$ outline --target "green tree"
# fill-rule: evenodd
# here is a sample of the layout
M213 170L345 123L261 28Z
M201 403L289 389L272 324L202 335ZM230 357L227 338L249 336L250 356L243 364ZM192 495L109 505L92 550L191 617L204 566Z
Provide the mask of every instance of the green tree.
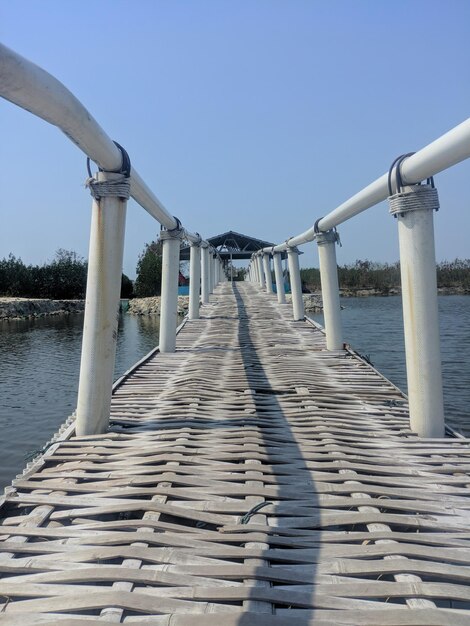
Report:
M147 297L160 295L161 291L162 263L162 243L158 240L145 245L144 249L138 260L136 271L137 275L134 286L134 295L137 297Z
M128 276L123 273L122 275L121 284L121 292L120 297L124 299L128 299L133 297L133 291L134 287L133 282Z
M56 251L54 260L47 266L46 279L46 284L43 285L43 292L42 297L48 298L65 299L79 299L85 297L87 273L87 262L74 251L69 251L61 248Z

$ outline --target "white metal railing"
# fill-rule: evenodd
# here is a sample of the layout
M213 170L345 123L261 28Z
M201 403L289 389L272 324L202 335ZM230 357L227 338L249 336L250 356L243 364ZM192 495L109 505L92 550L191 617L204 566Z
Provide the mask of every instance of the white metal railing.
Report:
M177 310L177 289L180 241L186 238L191 244L191 270L194 281L190 294L190 320L199 317L199 294L205 304L216 284L224 279L220 258L199 235L184 228L178 219L170 214L133 168L128 171L125 151L111 140L85 108L65 86L45 71L0 44L0 95L61 129L100 169L91 187L98 189L93 203L86 304L77 414L77 435L104 432L108 423L117 328L116 313L118 307L127 199L129 194L163 226L163 268L160 338L160 350L167 353L175 350ZM428 206L398 211L403 306L411 427L423 436L443 436L444 430L433 225L433 213ZM280 253L287 250L291 283L294 320L304 318L297 247L314 240L318 243L327 345L328 350L343 350L335 247L337 236L334 229L343 222L387 198L389 194L389 174L385 174L322 218L306 231L278 245L258 252L249 269L249 278L263 287L268 293L272 292L270 255L273 254L278 301L285 302ZM467 120L418 152L404 159L394 170L396 190L413 196L421 181L470 157L470 120ZM123 188L128 184L128 193L115 193L111 189L116 182ZM201 246L200 285L195 289L198 279L197 258ZM403 191L398 188L398 175L404 186Z
M216 251L196 233L187 230L176 217L171 215L130 164L128 154L110 138L82 104L64 85L46 71L4 46L0 44L0 96L56 126L66 134L99 168L96 177L89 180L93 200L84 327L77 408L76 431L79 436L104 432L108 427L115 358L127 198L131 196L166 229L162 233L162 248L163 260L160 330L160 352L171 352L175 351L180 244L183 239L191 243L191 279L189 319L199 318L199 299L202 286L202 301L206 304L216 284L225 278L221 260ZM203 250L202 280L196 266L199 262L201 246Z
M271 283L270 256L273 255L278 302L285 302L284 286L280 271L280 253L288 250L294 320L303 319L303 305L298 266L290 260L298 256L297 247L315 240L318 245L327 350L343 350L336 254L337 226L387 198L393 201L393 213L398 223L406 360L411 429L422 436L443 437L445 430L439 333L433 218L437 195L431 185L421 185L421 181L431 179L436 174L470 157L470 118L414 154L406 155L394 162L390 172L383 175L316 222L308 230L277 245L261 250L254 254L248 272L249 279L264 289L267 282Z

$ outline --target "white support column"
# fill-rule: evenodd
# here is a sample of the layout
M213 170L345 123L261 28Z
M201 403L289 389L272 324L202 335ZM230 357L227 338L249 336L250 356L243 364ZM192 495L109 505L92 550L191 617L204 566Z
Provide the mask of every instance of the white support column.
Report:
M293 311L293 316L294 320L304 320L304 307L302 293L299 262L298 257L298 250L295 248L288 248L288 260L290 280Z
M258 282L261 288L264 289L265 287L264 271L263 268L261 255L257 255L256 257L256 261L258 273Z
M410 429L424 437L443 437L445 432L438 312L436 268L433 217L433 209L425 208L397 213L399 242L405 343L410 421ZM410 191L410 187L404 187L404 192Z
M214 260L212 251L210 251L209 256L209 289L210 293L213 293L214 287Z
M269 294L273 294L272 279L270 264L270 253L263 253L263 265L265 278L266 288L266 292Z
M127 200L113 196L105 196L93 201L88 266L88 273L79 385L77 405L76 434L80 436L103 433L108 429L112 386L114 371L119 311L125 224ZM123 179L124 175L98 172L98 183Z
M162 282L161 299L159 348L161 353L170 353L175 351L176 347L176 332L178 317L178 285L181 231L176 229L172 231L161 231L162 249Z
M286 304L285 292L284 279L282 270L282 266L281 253L277 252L273 254L273 262L275 274L276 285L277 297L278 303L282 304Z
M203 304L209 304L210 285L209 287L210 277L209 265L210 261L209 257L210 253L207 244L202 248L201 263L201 299Z
M316 240L318 248L323 308L327 350L343 350L343 343L341 313L339 294L338 274L336 256L336 244L338 240L338 236L335 230L330 230L325 232L321 232L316 235Z
M190 249L190 274L189 297L189 319L199 319L199 314L200 295L201 287L201 248L200 244L191 244Z

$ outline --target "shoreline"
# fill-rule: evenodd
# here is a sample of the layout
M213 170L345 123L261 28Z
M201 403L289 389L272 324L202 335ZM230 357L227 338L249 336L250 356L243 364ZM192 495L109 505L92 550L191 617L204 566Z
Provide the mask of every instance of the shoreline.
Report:
M68 315L76 313L83 313L85 308L85 300L56 300L13 297L0 297L0 322L6 322L39 318L58 315ZM144 298L135 298L127 300L129 307L120 309L132 315L160 315L160 296ZM385 290L371 288L369 289L340 289L340 298L365 297L385 297L401 295L401 288L393 288ZM320 291L315 291L311 293L303 293L305 312L322 312L322 300ZM440 287L436 290L440 296L453 295L470 295L470 290L459 287ZM188 312L189 302L189 296L178 296L178 314L184 315ZM288 303L292 300L290 294L286 294L286 299Z
M366 297L377 296L384 297L401 295L401 287L394 287L386 289L368 288L349 289L345 288L339 290L340 296L345 298L352 297ZM437 287L437 295L470 295L470 289L466 289L462 287Z
M0 297L0 321L5 322L21 320L32 319L49 316L65 314L82 313L85 307L85 300L60 300L36 299L13 297Z

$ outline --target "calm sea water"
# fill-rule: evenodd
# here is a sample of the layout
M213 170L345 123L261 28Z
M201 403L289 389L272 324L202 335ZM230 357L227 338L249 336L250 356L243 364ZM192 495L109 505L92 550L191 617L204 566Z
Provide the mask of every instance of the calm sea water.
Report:
M76 315L0 323L0 488L10 483L13 477L24 468L27 454L42 447L74 409L76 404L83 315ZM399 387L406 392L406 381L400 297L344 298L342 313L345 339L360 353L368 355L373 364ZM470 296L444 296L439 298L446 419L455 428L470 436ZM115 378L117 378L158 343L158 317L122 315L120 321ZM315 319L322 324L322 316L316 315Z
M344 308L342 312L344 339L358 352L369 357L374 366L405 392L407 391L401 297L397 296L383 297L345 298L340 302ZM439 296L439 307L442 365L446 421L458 431L470 437L470 296ZM323 315L310 315L314 319L323 325Z
M76 407L83 321L83 313L64 316L57 316L0 323L0 491L24 468L28 454L44 445ZM124 314L120 317L116 360L115 379L158 344L158 332L159 318L155 316L133 316Z

